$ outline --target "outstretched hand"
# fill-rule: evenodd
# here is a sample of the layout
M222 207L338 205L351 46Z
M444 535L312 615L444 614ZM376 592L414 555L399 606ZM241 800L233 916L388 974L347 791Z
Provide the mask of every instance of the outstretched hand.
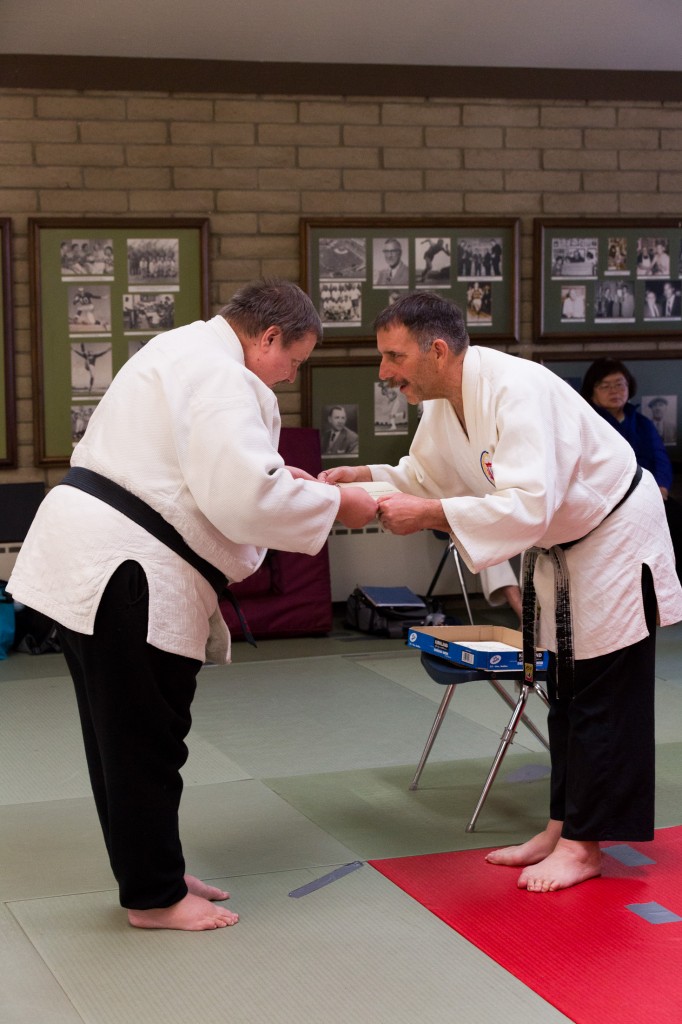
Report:
M372 477L369 468L365 466L350 466L337 466L330 469L324 470L318 475L318 480L331 484L371 481Z
M445 517L440 499L426 499L402 493L395 493L379 497L377 516L383 528L397 535L406 535L425 529L434 529L449 533L450 527Z

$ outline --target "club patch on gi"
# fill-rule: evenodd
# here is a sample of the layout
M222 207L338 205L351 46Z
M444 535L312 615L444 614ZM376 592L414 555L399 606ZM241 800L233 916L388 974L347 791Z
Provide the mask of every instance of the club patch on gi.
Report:
M481 453L480 460L481 469L490 483L495 487L495 480L493 471L492 458L489 451L485 450Z

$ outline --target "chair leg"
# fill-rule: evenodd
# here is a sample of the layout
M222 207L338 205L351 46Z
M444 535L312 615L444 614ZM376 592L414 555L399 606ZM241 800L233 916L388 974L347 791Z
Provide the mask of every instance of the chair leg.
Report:
M489 678L489 683L510 708L515 709L516 703L499 681L494 678ZM521 717L521 721L546 749L549 750L549 743L540 731L525 713ZM536 683L535 690L547 706L549 706L548 699L542 688Z
M508 724L502 733L501 741L479 798L471 818L466 828L466 832L471 834L475 829L475 824L507 751L513 740L519 721L523 715L530 691L529 685L525 683L520 686L519 696Z
M435 718L415 774L409 789L412 790L417 790L420 777L446 713L454 692L456 688L456 684L449 684L446 689Z

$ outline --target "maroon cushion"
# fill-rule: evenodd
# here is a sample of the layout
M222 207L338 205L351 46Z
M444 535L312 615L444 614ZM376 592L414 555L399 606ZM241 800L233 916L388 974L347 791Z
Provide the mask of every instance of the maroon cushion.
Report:
M333 619L328 551L326 546L315 556L273 550L269 551L263 564L252 576L232 587L255 639L317 634L329 632ZM319 431L311 428L283 428L281 435L279 450L287 465L296 466L316 476L321 470ZM221 611L233 636L241 639L242 633L237 616L229 602L220 602Z

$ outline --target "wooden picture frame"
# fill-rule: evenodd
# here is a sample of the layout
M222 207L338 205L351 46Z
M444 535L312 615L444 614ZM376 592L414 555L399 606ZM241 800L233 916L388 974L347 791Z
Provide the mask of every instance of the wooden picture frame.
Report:
M431 289L456 302L463 309L472 341L479 344L519 342L519 220L512 218L421 218L302 218L300 222L301 286L310 295L320 313L324 328L324 345L366 344L375 340L372 327L375 317L395 298L411 290Z
M73 448L82 435L90 416L117 371L145 342L158 333L207 317L209 308L208 285L208 219L112 219L29 219L29 245L32 309L32 347L34 386L34 439L36 465L67 465Z
M395 464L407 453L418 424L418 407L411 406L400 392L379 381L380 357L362 356L350 359L339 356L311 358L301 368L302 417L304 426L316 428L320 431L323 470L344 464ZM340 439L330 444L329 432L333 424L339 428ZM337 406L343 408L344 416L333 421L332 410Z
M637 382L637 391L632 400L642 413L655 422L664 441L664 445L674 467L679 470L682 460L682 361L669 353L621 354L623 353L604 352L573 354L565 356L556 352L550 355L536 354L535 360L545 365L579 391L586 371L596 359L605 356L621 360L630 370ZM665 399L664 403L655 400Z
M0 218L0 409L0 468L12 468L16 466L17 458L16 387L15 380L13 321L11 246L11 218Z
M682 220L649 218L628 219L564 218L547 220L536 218L534 222L534 336L537 341L605 341L610 338L677 341L682 349Z

